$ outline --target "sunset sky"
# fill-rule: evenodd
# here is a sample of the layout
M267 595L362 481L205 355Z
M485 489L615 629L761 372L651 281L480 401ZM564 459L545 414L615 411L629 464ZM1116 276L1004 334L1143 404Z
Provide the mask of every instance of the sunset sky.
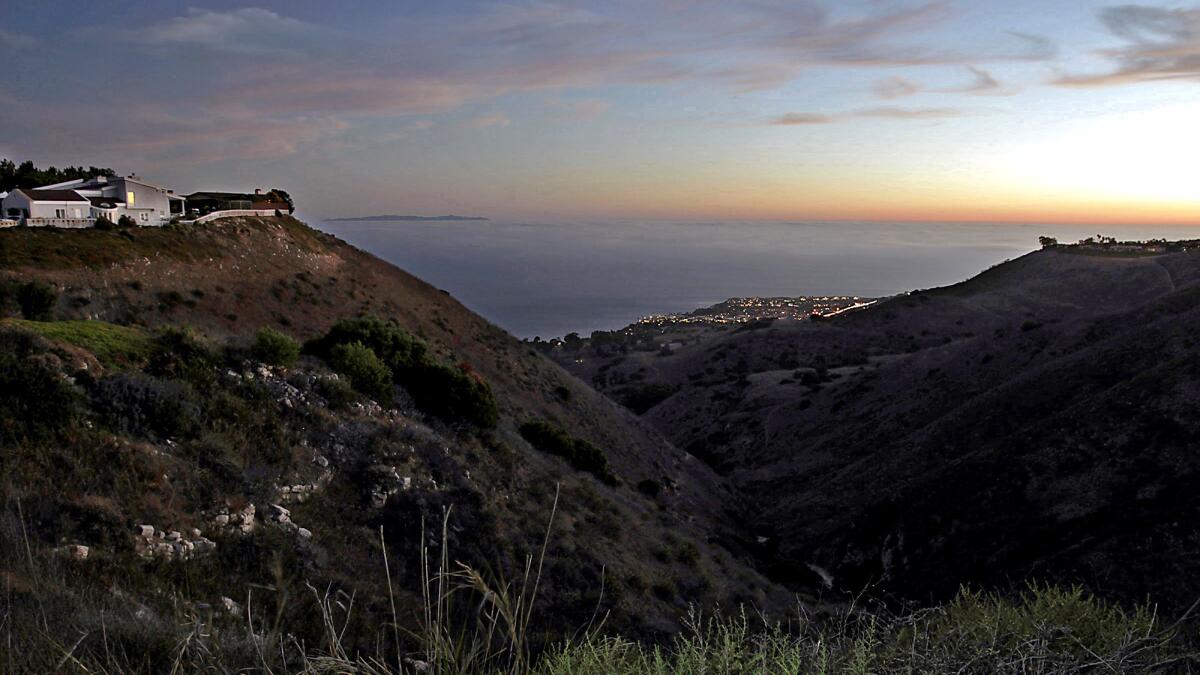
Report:
M45 164L99 164L183 190L279 187L292 191L306 216L450 213L539 220L597 218L977 220L1057 222L1200 223L1200 4L1117 5L1085 1L858 2L647 0L623 2L258 2L7 2L0 21L0 155Z

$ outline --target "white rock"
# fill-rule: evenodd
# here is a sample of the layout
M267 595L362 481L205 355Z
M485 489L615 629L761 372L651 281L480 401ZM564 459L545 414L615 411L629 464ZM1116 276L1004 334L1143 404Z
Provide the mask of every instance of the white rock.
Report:
M148 539L154 537L155 531L154 526L142 524L144 525L138 525L136 529L138 536Z
M73 545L66 545L55 549L55 553L60 556L77 560L84 560L88 558L90 551L88 546L75 544Z
M202 531L196 528L192 528L190 531L190 536L194 539L198 538L202 536Z
M221 604L225 611L231 615L235 616L240 615L241 611L240 605L235 601L228 597L222 596L220 599Z
M297 533L301 538L306 539L311 539L312 535L312 532L305 528L301 527L297 529Z
M166 540L170 542L174 542L178 541L182 539L182 534L177 531L171 531L166 535Z
M219 527L224 527L228 525L230 521L230 516L227 514L220 514L215 517L213 522Z

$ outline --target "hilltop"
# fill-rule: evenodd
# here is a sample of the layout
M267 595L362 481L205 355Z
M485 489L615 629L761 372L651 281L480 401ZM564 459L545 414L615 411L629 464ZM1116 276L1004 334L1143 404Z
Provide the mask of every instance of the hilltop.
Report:
M562 634L600 615L610 629L648 637L676 631L689 603L786 607L791 597L754 570L740 524L742 498L706 465L668 443L652 428L434 287L291 217L226 218L203 225L109 231L14 228L0 233L0 287L47 298L32 321L7 319L0 330L8 376L26 378L0 396L10 416L1 433L5 516L2 568L6 586L61 625L88 634L107 616L118 617L108 630L171 644L180 611L188 615L235 603L227 622L243 621L248 602L298 636L321 639L311 587L355 601L369 618L390 615L382 542L386 545L405 623L417 622L421 546L439 548L442 518L449 509L447 555L509 581L521 578L527 555L538 554L560 488L538 606L537 634ZM403 379L394 400L347 390L363 373L337 357L335 323L359 316L377 317L391 328L372 345L420 343L427 352L408 367L442 379ZM474 423L438 411L470 400L429 389L444 381L467 392L484 387L497 412ZM298 361L273 357L289 337L310 344ZM368 649L383 628L367 624L356 634L356 647ZM19 315L17 303L4 300L0 309Z

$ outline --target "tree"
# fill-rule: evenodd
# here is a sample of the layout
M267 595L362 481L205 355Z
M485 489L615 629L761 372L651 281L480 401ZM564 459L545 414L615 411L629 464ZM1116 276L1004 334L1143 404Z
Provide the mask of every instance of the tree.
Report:
M1050 248L1058 245L1058 241L1055 237L1044 236L1039 236L1038 241L1042 248Z
M66 181L95 176L115 177L116 173L112 168L73 166L69 166L62 169L52 166L44 170L38 169L31 160L22 161L19 165L8 159L0 159L0 192L12 190L16 188L34 188Z

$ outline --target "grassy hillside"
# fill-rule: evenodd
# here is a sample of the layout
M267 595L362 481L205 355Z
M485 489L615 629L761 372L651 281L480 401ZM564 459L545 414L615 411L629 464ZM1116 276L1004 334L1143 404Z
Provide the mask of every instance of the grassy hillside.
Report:
M870 585L883 594L920 601L949 598L963 582L1003 588L1026 580L1084 583L1104 596L1134 602L1149 599L1181 612L1198 596L1200 537L1191 525L1200 515L1194 488L1200 463L1193 452L1200 430L1189 411L1196 405L1197 330L1200 326L1200 255L1194 252L1132 257L1082 255L1047 249L1003 264L958 285L904 294L862 311L820 322L779 322L729 330L670 354L651 351L604 356L588 354L571 369L613 392L636 385L668 394L643 414L677 445L699 456L757 501L752 526L775 578L801 588L830 586L851 591Z
M18 228L0 233L0 301L3 368L0 474L6 625L33 648L47 620L88 653L116 646L148 655L136 667L162 672L179 634L180 616L210 617L215 625L237 625L253 606L255 631L321 643L323 597L355 605L346 645L370 655L391 632L392 607L405 630L421 624L421 554L443 546L435 534L446 516L447 547L493 583L521 578L551 523L554 531L541 573L530 645L602 617L612 631L643 636L667 635L678 629L688 604L787 608L791 597L752 569L738 523L741 501L707 466L668 444L649 427L437 289L290 218L231 219L197 227L71 232ZM584 464L531 444L518 430L533 421L560 431L591 458ZM329 331L338 320L362 315L379 317L388 334L352 336ZM52 288L39 320L22 319L21 288ZM455 417L475 389L495 402L496 416ZM333 335L293 361L281 333L300 342ZM381 368L400 386L366 387L371 367ZM384 353L398 344L422 346L420 358ZM360 341L378 362L373 367L351 348Z

